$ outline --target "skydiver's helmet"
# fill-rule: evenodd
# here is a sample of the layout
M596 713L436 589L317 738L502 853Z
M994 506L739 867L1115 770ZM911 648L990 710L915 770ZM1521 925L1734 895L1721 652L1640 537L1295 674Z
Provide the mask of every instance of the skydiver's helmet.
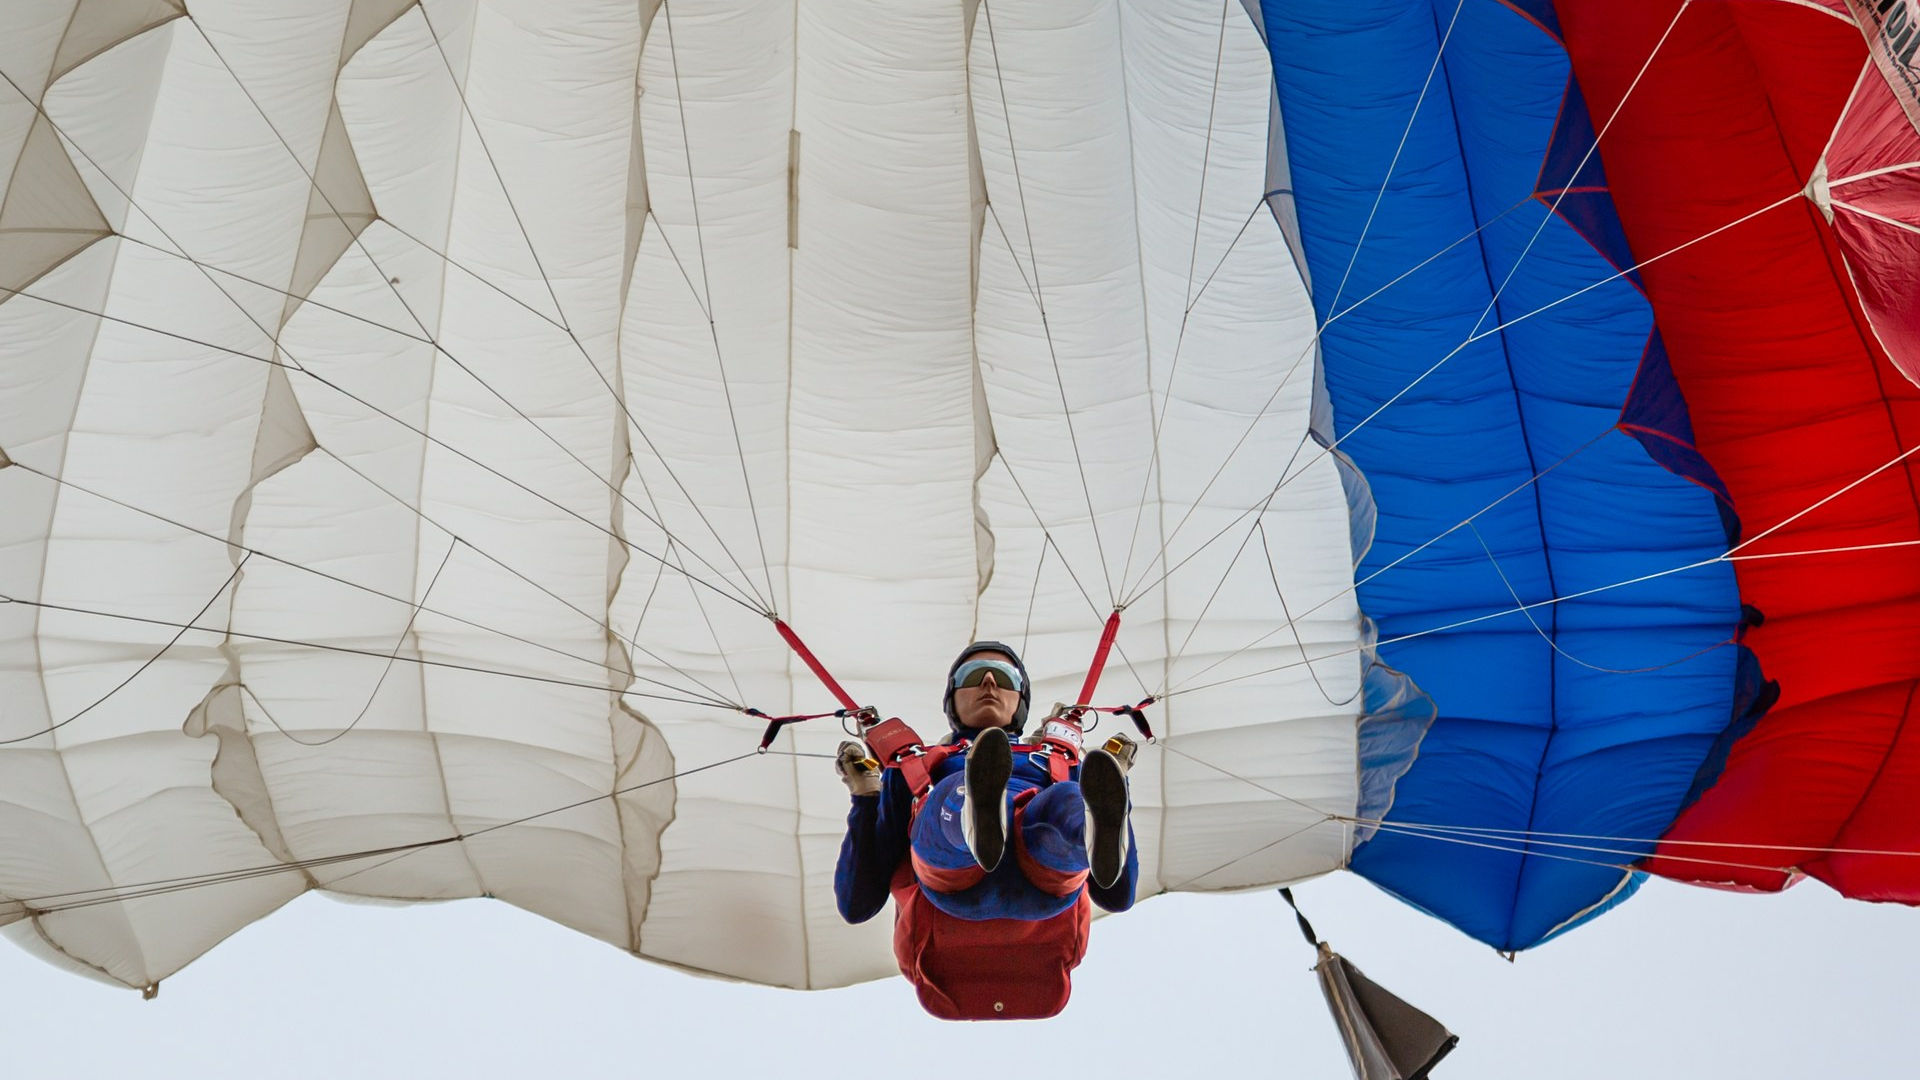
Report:
M1011 659L1021 678L1021 687L1019 701L1008 729L1009 736L1020 736L1027 720L1031 701L1031 680L1019 655L1012 647L998 641L985 640L974 642L961 651L950 667L945 683L943 709L955 738L969 737L973 732L959 722L954 705L953 676L968 659L977 654L991 651L1003 653Z

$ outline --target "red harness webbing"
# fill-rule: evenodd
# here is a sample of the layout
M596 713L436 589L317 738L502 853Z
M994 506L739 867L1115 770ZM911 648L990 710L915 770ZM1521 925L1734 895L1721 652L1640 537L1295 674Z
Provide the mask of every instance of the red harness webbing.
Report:
M1079 719L1086 711L1128 716L1150 742L1154 737L1141 710L1156 700L1150 696L1133 706L1096 707L1090 704L1115 641L1123 613L1118 608L1107 617L1090 666L1075 704L1057 717L1050 717L1043 726L1037 743L1013 747L1018 752L1046 752L1049 775L1054 782L1065 780L1082 755ZM901 769L918 799L931 787L934 768L948 756L966 747L966 741L927 748L914 730L896 717L863 725L862 734L871 752L883 767ZM745 714L769 720L759 750L766 751L785 725L823 717L876 716L871 709L862 708L827 670L822 662L784 620L773 618L776 631L843 707L831 712L774 717L755 708L744 709ZM1048 730L1059 724L1062 730Z
M825 668L813 653L784 620L775 617L773 621L777 631L799 657L813 672L828 690L847 710L857 711L861 708Z
M1116 609L1109 615L1098 643L1094 657L1075 703L1076 707L1089 707L1103 671L1120 625L1122 611Z

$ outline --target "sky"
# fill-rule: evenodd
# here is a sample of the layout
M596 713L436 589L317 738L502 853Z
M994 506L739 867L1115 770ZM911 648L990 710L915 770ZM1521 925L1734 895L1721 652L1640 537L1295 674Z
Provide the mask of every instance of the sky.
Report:
M1277 894L1267 891L1226 896L1170 895L1097 922L1067 1010L1052 1021L952 1024L925 1017L901 978L828 991L792 991L704 979L652 964L494 900L399 906L343 902L311 893L237 935L163 984L155 1000L57 970L12 947L0 947L0 1078L58 1078L676 1076L864 1077L899 1067L917 1077L1125 1073L1340 1079L1351 1074L1311 969L1313 955ZM1814 881L1775 895L1743 895L1653 881L1619 909L1512 962L1347 873L1301 884L1295 894L1322 936L1377 981L1443 1020L1462 1040L1435 1080L1879 1076L1910 1074L1914 962L1920 958L1920 911L1844 900Z

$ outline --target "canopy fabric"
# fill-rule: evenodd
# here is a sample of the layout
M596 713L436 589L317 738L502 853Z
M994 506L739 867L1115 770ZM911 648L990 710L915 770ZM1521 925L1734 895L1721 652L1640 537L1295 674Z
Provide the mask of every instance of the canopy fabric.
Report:
M826 759L842 733L818 721L751 756L762 722L736 710L817 711L833 703L763 616L777 609L859 699L942 735L938 680L955 649L982 634L1023 645L1043 703L1072 694L1108 611L1131 600L1100 703L1130 703L1192 671L1231 681L1153 707L1167 752L1145 754L1132 779L1146 890L1249 888L1343 866L1363 788L1356 731L1368 658L1351 584L1350 490L1334 458L1301 458L1301 476L1268 498L1313 417L1312 308L1266 194L1271 76L1253 26L1194 6L875 4L403 3L115 5L49 0L8 6L0 36L7 194L0 310L0 504L0 700L0 913L17 939L114 981L147 986L308 888L390 900L495 896L652 959L784 986L832 986L890 971L885 926L841 924L828 888L847 803ZM1390 739L1370 786L1382 800L1418 737ZM1326 603L1284 633L1283 599ZM1249 395L1294 371L1269 403Z

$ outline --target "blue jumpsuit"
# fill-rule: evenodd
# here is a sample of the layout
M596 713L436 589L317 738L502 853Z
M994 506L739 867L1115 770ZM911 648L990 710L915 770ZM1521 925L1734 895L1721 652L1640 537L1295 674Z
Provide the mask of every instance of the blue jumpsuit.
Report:
M1007 855L993 872L982 875L966 845L961 823L965 752L949 756L935 770L935 782L916 819L911 788L897 769L887 769L880 794L853 797L834 882L839 912L849 923L865 922L885 906L893 878L903 861L911 861L920 879L922 894L944 913L965 920L1010 918L1037 922L1061 914L1077 902L1083 887L1098 906L1113 912L1125 911L1134 903L1139 863L1130 825L1127 856L1122 874L1105 888L1085 878L1089 864L1084 842L1084 805L1075 768L1067 781L1051 784L1044 763L1027 754L1017 752L1007 790L1011 828ZM972 877L978 882L948 891L937 887Z

